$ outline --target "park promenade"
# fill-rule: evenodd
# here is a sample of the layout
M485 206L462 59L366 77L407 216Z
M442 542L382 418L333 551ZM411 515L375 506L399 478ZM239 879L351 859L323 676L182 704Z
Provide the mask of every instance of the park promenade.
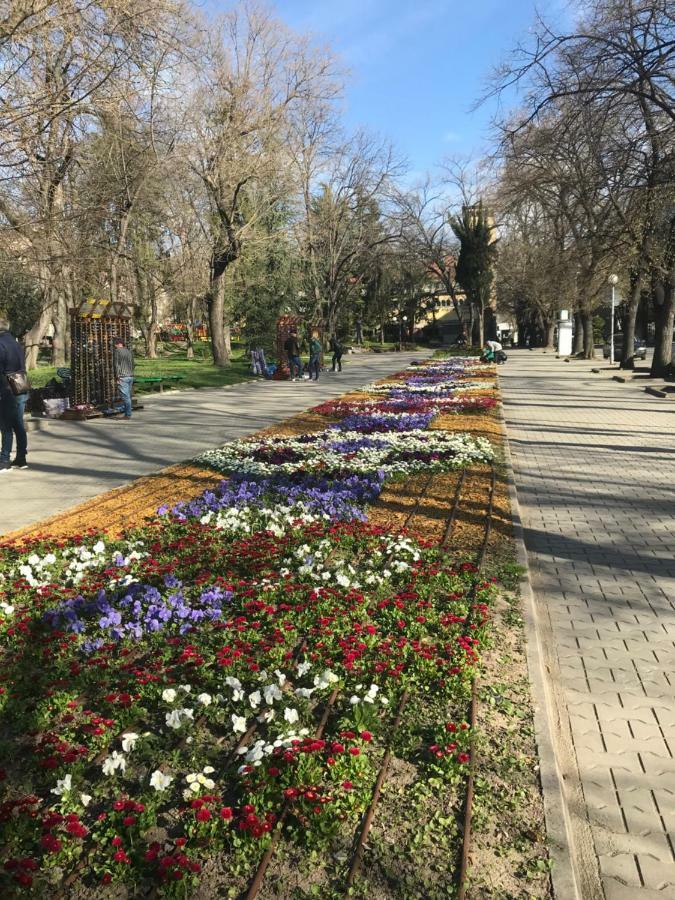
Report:
M555 360L553 353L513 351L500 377L507 428L534 595L539 637L543 644L545 696L569 818L568 828L582 896L610 900L663 900L675 897L675 495L675 401L659 400L644 394L644 381L612 382L605 362Z
M38 420L39 428L29 430L29 471L15 470L1 476L0 535L37 522L142 476L190 458L203 451L277 423L308 408L404 368L412 361L430 355L425 351L417 353L357 354L343 358L343 372L337 375L323 374L318 383L300 382L251 381L227 387L141 397L144 408L127 422L115 419L95 419L85 422L50 421Z

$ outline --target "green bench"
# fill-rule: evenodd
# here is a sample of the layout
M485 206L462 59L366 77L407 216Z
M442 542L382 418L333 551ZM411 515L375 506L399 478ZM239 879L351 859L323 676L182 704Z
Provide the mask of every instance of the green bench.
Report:
M186 376L180 375L170 375L166 376L144 376L134 377L134 385L149 385L151 386L158 385L160 392L163 392L164 383L176 382L184 380Z

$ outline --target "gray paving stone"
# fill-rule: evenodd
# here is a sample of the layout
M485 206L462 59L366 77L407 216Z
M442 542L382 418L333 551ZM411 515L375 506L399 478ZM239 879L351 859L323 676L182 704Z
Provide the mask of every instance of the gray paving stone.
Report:
M672 512L675 507L675 456L672 451L672 412L649 401L638 384L611 384L589 378L590 362L564 367L550 355L514 352L499 376L536 603L548 612L584 795L607 900L663 900L675 896L675 759L675 531Z

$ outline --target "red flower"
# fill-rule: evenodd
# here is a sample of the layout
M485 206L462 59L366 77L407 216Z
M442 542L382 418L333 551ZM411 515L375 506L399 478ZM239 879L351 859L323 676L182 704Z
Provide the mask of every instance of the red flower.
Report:
M127 827L133 826L136 822L137 820L135 816L129 815L131 816L126 816L123 820L123 825Z
M369 743L372 739L372 734L368 731L362 731L360 735L361 739Z
M351 790L353 787L353 783L350 781L346 781L342 782L342 787L346 790Z
M125 851L123 850L119 850L114 854L113 858L115 862L128 864L130 861Z
M121 837L117 836L116 836L112 839L111 843L113 847L119 847L121 846L123 842Z
M200 822L205 822L211 820L211 812L206 808L202 808L197 810L195 816L196 820Z
M47 833L42 836L41 841L42 846L48 853L58 853L62 847L61 843L54 835Z
M349 747L349 752L352 756L356 756L360 755L360 749L357 747L351 747L350 749Z
M220 811L220 815L222 819L228 821L233 818L233 810L229 807L223 807Z
M463 764L468 762L470 758L469 754L462 752L457 755L457 758L459 762Z

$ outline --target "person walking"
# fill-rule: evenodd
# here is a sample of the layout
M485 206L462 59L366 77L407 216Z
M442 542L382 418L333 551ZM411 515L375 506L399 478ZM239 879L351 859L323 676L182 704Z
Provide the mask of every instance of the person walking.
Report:
M310 380L319 381L319 373L321 361L322 345L319 339L317 332L313 332L310 342L310 349L309 372Z
M284 349L287 356L291 379L293 381L297 381L300 377L302 373L302 365L300 357L300 350L296 331L292 331L284 343Z
M341 361L344 349L334 334L330 340L329 348L332 354L332 372L336 372L336 366L338 372L342 372L342 365Z
M12 468L27 469L27 437L24 421L25 408L28 397L28 384L25 374L25 358L23 348L9 330L9 321L0 315L0 430L1 434L0 457L0 474L8 471ZM14 436L16 436L16 455L14 460L10 462ZM15 392L25 386L25 391L18 393Z
M130 419L132 414L132 397L134 366L134 361L132 353L125 345L121 338L116 338L113 359L114 372L117 383L119 393L122 397L124 408L124 415L126 419Z

